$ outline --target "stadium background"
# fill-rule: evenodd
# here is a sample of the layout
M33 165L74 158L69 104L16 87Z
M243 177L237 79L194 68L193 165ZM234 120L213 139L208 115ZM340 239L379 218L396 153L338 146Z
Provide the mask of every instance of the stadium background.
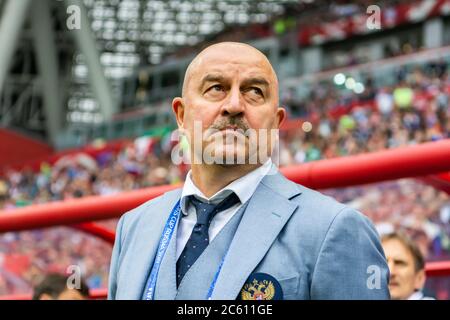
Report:
M12 214L20 208L93 196L116 198L124 192L182 182L189 167L173 165L169 155L174 145L171 137L176 124L170 108L171 98L180 94L184 72L191 58L207 45L221 41L240 41L250 43L265 53L276 69L280 82L280 103L288 109L289 117L281 130L280 163L282 167L338 157L346 157L447 139L450 134L449 107L450 81L448 74L450 59L450 0L325 1L317 0L278 1L202 0L198 1L114 0L2 0L0 6L0 228L2 215ZM362 185L321 190L361 211L372 219L380 233L403 229L418 243L428 262L450 260L450 175L444 172L438 175L402 179ZM106 289L111 248L108 242L69 227L60 227L0 233L0 296L31 293L32 287L48 272L66 272L69 265L78 265L91 289ZM440 299L450 299L450 277L428 277L426 292ZM117 219L98 222L98 226L114 231Z

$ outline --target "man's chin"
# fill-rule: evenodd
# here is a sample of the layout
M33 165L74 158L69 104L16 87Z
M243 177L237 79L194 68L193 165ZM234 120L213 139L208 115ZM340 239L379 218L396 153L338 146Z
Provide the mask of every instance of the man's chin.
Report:
M394 290L390 288L391 301L392 300L404 300L408 298L409 297L404 297L403 295L399 293L394 289Z
M218 164L224 166L232 166L248 164L249 162L249 156L244 153L240 153L233 151L229 152L231 151L218 150L220 151L216 152L212 158L214 159L214 164Z

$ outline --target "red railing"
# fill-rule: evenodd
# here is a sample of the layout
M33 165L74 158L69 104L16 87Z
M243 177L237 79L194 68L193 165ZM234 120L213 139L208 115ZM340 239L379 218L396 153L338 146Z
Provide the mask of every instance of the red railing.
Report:
M406 147L347 157L317 161L305 164L282 168L281 171L288 179L314 189L320 189L344 187L404 178L417 177L439 174L450 171L450 139L413 146ZM0 211L0 232L19 231L63 225L69 225L74 228L101 238L113 244L114 239L114 232L91 222L94 221L120 217L125 212L170 190L180 187L180 185L167 185L123 193L119 195L99 197L99 196L53 203L36 205L12 210ZM450 261L428 263L426 268L427 276L450 276Z
M97 237L111 244L112 245L114 244L115 236L115 232L95 223L79 223L81 224L72 225L71 227L78 230Z
M106 299L107 295L107 289L91 289L89 295L89 299L95 300L98 299ZM31 300L33 295L29 294L18 294L16 295L10 295L0 296L0 300Z

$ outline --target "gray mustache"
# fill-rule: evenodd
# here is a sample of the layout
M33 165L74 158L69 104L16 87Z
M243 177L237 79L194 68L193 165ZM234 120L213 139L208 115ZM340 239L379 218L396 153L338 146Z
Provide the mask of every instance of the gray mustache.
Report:
M230 118L221 119L213 123L209 128L210 129L222 130L226 128L228 126L235 126L239 129L243 130L244 132L248 130L250 128L248 124L241 118L232 117Z

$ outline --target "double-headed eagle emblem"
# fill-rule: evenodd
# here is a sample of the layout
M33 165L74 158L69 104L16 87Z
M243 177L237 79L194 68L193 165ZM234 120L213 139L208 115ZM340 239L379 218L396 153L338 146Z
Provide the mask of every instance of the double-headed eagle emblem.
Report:
M241 300L272 300L275 295L275 287L272 281L265 280L259 281L255 279L250 283L246 283L241 291Z

